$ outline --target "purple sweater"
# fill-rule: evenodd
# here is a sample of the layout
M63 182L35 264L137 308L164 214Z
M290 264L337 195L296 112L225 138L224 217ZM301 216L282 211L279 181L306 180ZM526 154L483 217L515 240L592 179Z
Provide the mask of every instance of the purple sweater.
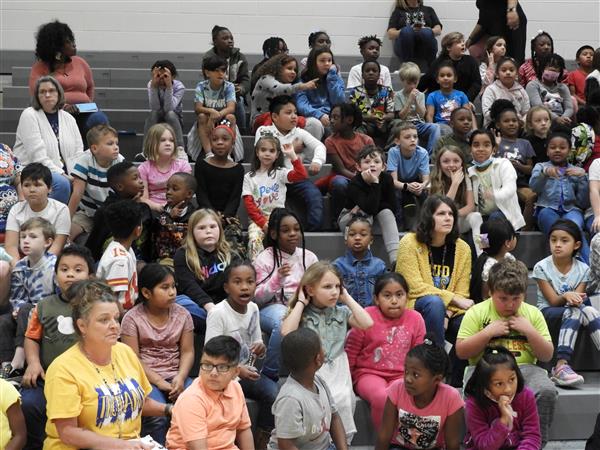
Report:
M527 450L539 450L541 446L541 439L539 419L534 393L529 388L525 387L522 392L516 395L511 404L512 408L517 414L513 421L512 430L506 427L500 420L500 411L496 404L491 404L483 407L477 403L475 399L471 397L467 398L465 405L467 432L465 439L465 448L471 450L506 450L510 449Z

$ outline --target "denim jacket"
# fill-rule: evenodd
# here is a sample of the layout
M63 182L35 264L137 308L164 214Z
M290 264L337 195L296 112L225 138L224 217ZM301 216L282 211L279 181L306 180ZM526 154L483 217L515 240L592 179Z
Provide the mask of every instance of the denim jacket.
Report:
M347 250L345 256L336 258L333 264L340 272L343 278L344 285L352 297L363 307L370 306L373 302L373 290L376 278L386 271L385 263L380 259L374 256L370 250L367 253L364 258L360 260L354 257L350 250Z
M561 204L561 194L562 196L562 207L564 211L570 211L574 209L581 210L585 210L589 205L588 175L579 177L562 175L558 178L550 177L544 174L545 169L553 166L553 162L546 162L538 163L534 166L530 180L530 188L538 194L537 203L537 207L546 207L558 210ZM576 168L574 165L568 164L565 168Z

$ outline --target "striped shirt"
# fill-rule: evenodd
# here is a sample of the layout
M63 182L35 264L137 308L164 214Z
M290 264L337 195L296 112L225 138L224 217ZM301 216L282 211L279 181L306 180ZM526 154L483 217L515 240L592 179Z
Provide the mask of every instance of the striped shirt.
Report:
M134 253L132 249L127 250L123 245L116 241L112 241L107 247L102 256L98 264L96 275L97 278L106 282L118 296L120 302L124 309L128 310L133 306L137 298L138 292L136 263L137 261Z

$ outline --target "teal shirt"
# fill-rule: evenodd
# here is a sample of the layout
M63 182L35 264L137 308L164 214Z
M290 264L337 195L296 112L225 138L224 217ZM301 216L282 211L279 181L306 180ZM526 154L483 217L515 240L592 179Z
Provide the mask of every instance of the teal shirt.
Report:
M345 339L348 329L348 319L352 314L349 308L344 305L339 305L322 309L317 308L310 304L304 309L301 326L314 330L318 334L321 340L325 355L326 362L330 362L336 359L344 350Z

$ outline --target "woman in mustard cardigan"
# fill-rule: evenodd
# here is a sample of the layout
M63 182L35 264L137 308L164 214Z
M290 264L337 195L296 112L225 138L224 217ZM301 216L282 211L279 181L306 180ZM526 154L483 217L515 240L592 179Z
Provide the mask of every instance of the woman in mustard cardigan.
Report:
M475 303L469 298L469 287L471 271L471 251L467 243L459 238L456 206L450 198L438 195L432 195L424 202L416 232L407 233L400 241L397 258L396 271L404 276L409 286L409 306L420 312L424 319L428 332L434 333L437 343L443 346L445 339L454 344L464 312ZM455 358L453 349L450 355L453 363L453 378L459 385L462 374L457 372L463 368Z

